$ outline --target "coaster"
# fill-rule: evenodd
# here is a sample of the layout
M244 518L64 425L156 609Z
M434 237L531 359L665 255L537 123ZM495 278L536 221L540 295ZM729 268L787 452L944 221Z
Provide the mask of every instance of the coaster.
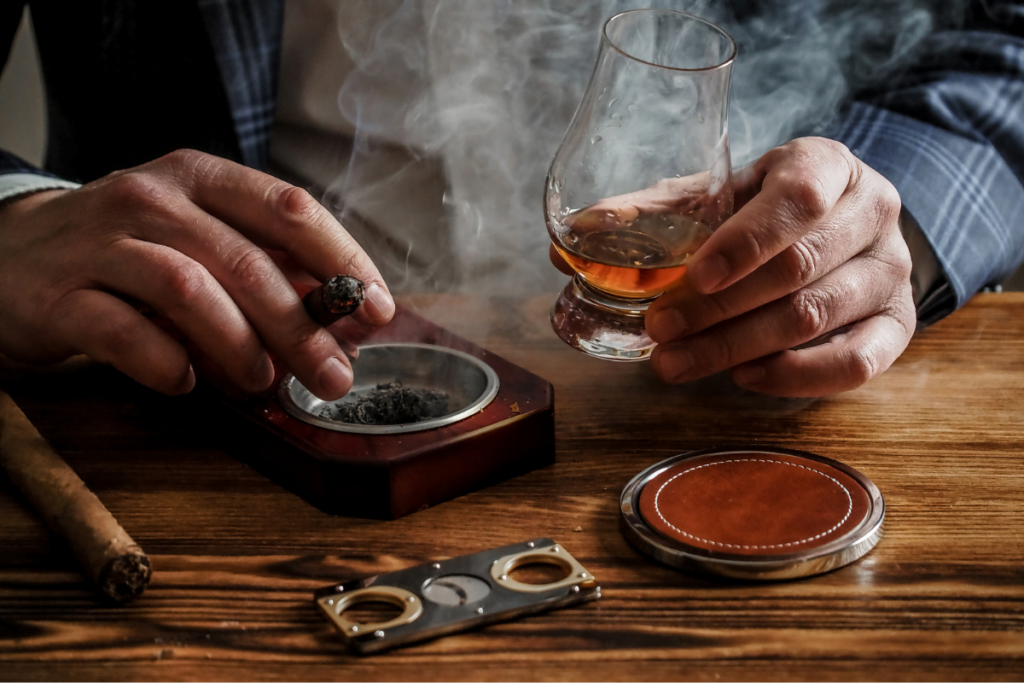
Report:
M856 561L876 545L881 536L885 502L876 486L863 474L839 462L808 453L788 449L734 448L697 451L676 456L642 471L624 488L620 501L623 534L637 549L668 565L685 570L740 579L773 580L796 578L827 572Z

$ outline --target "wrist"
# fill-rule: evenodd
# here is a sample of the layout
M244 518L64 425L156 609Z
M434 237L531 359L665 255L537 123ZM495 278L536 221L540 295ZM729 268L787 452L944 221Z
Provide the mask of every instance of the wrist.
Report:
M64 188L50 188L31 191L8 198L0 200L0 221L4 221L21 216L35 208L72 190Z

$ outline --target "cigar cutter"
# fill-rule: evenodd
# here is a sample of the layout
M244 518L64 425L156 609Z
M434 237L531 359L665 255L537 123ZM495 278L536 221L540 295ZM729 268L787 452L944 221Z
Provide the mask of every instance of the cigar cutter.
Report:
M539 612L594 600L600 597L600 589L593 575L553 539L541 538L495 549L347 582L319 590L315 595L315 603L340 632L352 650L360 654L369 654ZM366 623L350 617L350 610L363 603L383 603L398 609L399 613L377 623ZM543 567L545 584L530 579L530 568Z
M647 468L628 483L620 497L621 527L626 538L635 548L659 561L682 570L746 580L779 580L803 577L830 571L854 562L872 549L881 538L885 505L880 491L865 475L842 463L809 453L779 448L737 447L696 451L679 455Z

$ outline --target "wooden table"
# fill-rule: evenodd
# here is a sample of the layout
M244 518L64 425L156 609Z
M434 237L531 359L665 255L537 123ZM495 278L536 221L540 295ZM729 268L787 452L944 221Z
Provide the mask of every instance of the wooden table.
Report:
M551 296L519 302L447 298L412 300L420 312L553 382L556 388L557 464L396 521L364 521L326 516L218 449L192 401L155 396L104 368L5 377L4 387L150 555L156 568L151 586L139 602L114 608L99 601L66 552L0 476L0 679L818 679L1021 679L1024 670L1024 294L985 294L917 338L890 371L856 391L819 401L773 399L741 391L721 376L686 386L661 386L643 364L612 364L591 360L561 345L545 320ZM884 539L865 559L825 576L777 584L734 584L691 577L656 564L633 550L618 532L618 495L630 478L648 465L686 450L738 442L806 449L851 465L875 480L888 504ZM557 539L598 576L602 600L370 657L352 656L311 603L312 590L328 584L544 536Z

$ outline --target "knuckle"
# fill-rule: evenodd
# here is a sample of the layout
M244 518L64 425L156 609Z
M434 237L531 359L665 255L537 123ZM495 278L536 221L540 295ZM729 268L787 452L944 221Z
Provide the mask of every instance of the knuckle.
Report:
M816 153L822 153L831 157L836 163L844 165L858 162L856 158L846 145L839 141L821 137L807 138L807 142L812 145Z
M112 177L107 185L108 199L113 205L121 210L127 209L149 213L165 212L169 204L167 190L157 178L146 173L134 172L125 172Z
M277 210L277 214L286 227L293 229L300 229L320 221L322 207L312 196L309 192L302 188L285 185L275 186L272 192L276 192L276 197L271 201Z
M883 369L877 357L870 348L854 348L847 353L846 365L850 381L853 386L858 386L865 383L879 374Z
M877 191L874 195L874 211L881 225L888 226L897 224L900 212L902 208L902 200L896 188L886 179L880 178L879 186Z
M903 334L903 349L899 349L901 351L907 347L917 328L917 312L911 296L903 297L903 301L896 302L891 305L889 314L894 320Z
M359 273L365 281L367 286L380 277L373 275L374 269L365 253L353 240L340 237L333 243L336 251L338 260L343 270L350 271L354 275Z
M830 207L828 194L821 180L816 174L805 172L785 172L782 177L782 197L790 215L799 222L815 222L820 220L828 214Z
M757 230L745 230L741 235L742 240L745 242L744 249L746 253L746 258L757 263L763 263L773 256L776 248L773 243L772 236L765 231Z
M165 270L162 275L162 284L164 288L170 295L171 299L176 305L191 309L195 303L201 299L207 290L206 275L205 270L198 264L192 262L188 263L177 264Z
M744 345L742 340L731 334L725 334L720 336L716 341L712 355L710 365L717 370L733 367L744 361L749 360L744 353Z
M223 159L194 149L178 149L167 154L163 158L168 164L172 172L179 182L188 187L199 186L212 181L220 171L224 163Z
M823 142L827 143L833 157L835 166L845 169L847 173L846 188L855 188L861 185L863 181L866 167L846 145L840 142L832 140L822 139Z
M794 329L803 341L807 341L815 338L828 331L828 326L832 304L832 298L826 289L803 289L793 295L791 305L794 324Z
M319 357L323 352L326 342L325 335L330 335L319 326L310 320L299 322L285 338L285 354L287 358L310 357Z
M811 282L816 278L820 265L821 257L818 250L803 241L792 243L780 255L780 265L781 277L784 284L791 288L801 287Z
M701 329L723 320L727 320L735 314L730 305L724 298L718 295L703 296L699 298L700 305L695 316L695 329Z
M165 155L163 159L171 166L181 170L194 172L209 162L210 155L194 149L177 149Z
M248 245L237 249L230 256L230 276L237 285L247 290L255 289L272 278L273 267L268 257L264 251L255 245Z
M908 246L901 233L897 230L893 230L887 239L873 248L871 253L882 275L890 280L894 286L909 286L913 265L912 257Z
M905 283L909 285L909 281L913 268L913 261L910 251L905 242L901 240L897 244L889 265L894 272L896 280L901 283Z
M805 137L799 137L785 143L780 149L787 155L796 158L807 158L813 155L816 147L820 140L819 138Z

